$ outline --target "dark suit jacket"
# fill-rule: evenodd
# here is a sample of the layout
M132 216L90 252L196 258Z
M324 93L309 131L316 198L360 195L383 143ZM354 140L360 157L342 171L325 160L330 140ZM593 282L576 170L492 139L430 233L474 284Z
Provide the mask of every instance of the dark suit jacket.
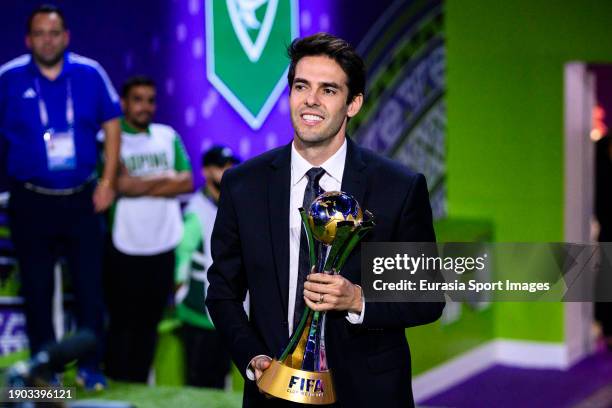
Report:
M212 239L213 264L208 271L209 287L207 305L215 325L227 343L237 367L243 372L254 356L261 354L278 357L288 341L289 221L291 144L254 158L226 172L221 183L221 197ZM362 325L353 325L345 319L346 313L328 312L326 337L327 355L340 405L348 407L413 407L410 354L404 328L434 322L441 314L445 303L373 303L366 300L364 320ZM341 190L354 196L363 208L370 210L376 216L376 225L364 241L394 241L435 242L431 211L425 179L421 174L413 173L401 165L361 148L349 140ZM265 400L253 382L245 382L244 406L283 406L284 402ZM358 245L340 273L354 283L360 284L360 253ZM248 289L250 293L250 319L244 314L242 303Z

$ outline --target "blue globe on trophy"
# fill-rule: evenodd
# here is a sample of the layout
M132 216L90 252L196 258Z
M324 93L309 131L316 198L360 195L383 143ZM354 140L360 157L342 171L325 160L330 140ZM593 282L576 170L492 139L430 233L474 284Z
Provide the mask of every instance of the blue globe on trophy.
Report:
M352 196L340 191L331 191L322 194L315 199L311 205L308 212L308 218L309 224L315 239L327 245L332 244L336 237L338 222L352 222L357 226L363 221L363 213L358 203Z

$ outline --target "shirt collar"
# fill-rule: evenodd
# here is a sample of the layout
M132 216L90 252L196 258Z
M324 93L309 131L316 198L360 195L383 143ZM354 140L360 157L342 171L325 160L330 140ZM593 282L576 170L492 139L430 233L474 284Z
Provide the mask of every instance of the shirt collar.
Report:
M327 174L341 184L345 164L347 148L347 141L345 139L341 147L328 159L319 167L324 169ZM313 166L307 160L303 158L295 148L294 143L292 143L291 148L292 187L299 182Z
M64 51L63 64L61 72L55 80L62 78L72 70L72 63L70 60L68 51ZM36 63L33 55L31 54L29 65L31 71L36 75L42 78L45 78L40 71L40 69Z
M141 134L145 133L146 134L150 134L150 126L148 126L145 132L136 129L129 124L125 119L125 117L121 117L120 122L122 131L127 134Z

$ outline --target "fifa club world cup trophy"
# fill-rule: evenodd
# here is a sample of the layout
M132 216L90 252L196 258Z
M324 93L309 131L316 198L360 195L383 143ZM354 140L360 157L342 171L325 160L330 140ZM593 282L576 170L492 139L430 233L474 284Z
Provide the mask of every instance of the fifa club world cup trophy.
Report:
M262 391L275 397L299 403L317 405L330 404L336 402L336 397L330 369L327 363L325 343L325 312L313 311L306 306L304 312L287 345L279 358L273 360L270 366L259 379L257 385ZM338 274L354 248L374 225L373 215L367 211L363 211L353 197L343 192L331 191L322 194L315 199L308 210L299 209L309 245L311 271Z

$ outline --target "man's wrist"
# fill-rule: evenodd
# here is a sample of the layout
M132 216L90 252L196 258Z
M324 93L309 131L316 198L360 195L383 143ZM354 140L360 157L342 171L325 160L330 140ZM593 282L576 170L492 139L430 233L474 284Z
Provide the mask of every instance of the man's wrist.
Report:
M352 304L350 309L349 310L350 312L358 314L361 314L363 306L363 295L361 286L357 285L358 284L353 284L354 295Z
M110 189L114 189L113 187L113 183L110 179L110 178L103 177L98 180L98 185L101 186L106 187Z

